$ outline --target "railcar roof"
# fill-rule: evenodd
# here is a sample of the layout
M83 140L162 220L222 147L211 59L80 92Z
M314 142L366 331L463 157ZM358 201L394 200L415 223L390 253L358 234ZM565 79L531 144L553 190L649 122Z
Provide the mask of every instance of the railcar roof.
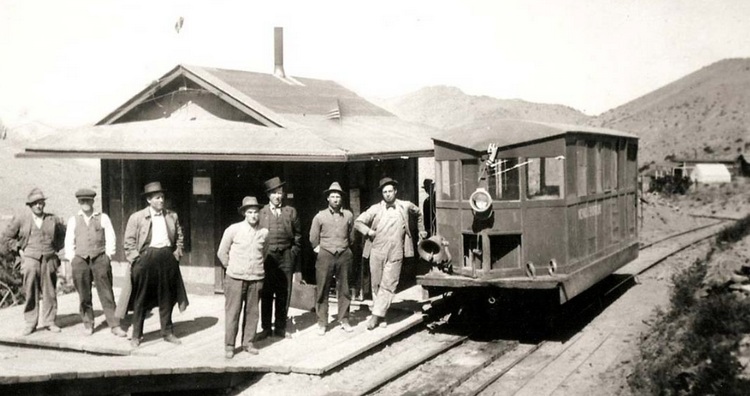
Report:
M527 143L569 133L585 133L638 139L637 135L611 129L597 127L532 121L524 120L501 119L497 120L483 120L452 129L432 138L437 142L442 142L457 146L468 148L477 151L485 151L490 143L496 144L499 148Z

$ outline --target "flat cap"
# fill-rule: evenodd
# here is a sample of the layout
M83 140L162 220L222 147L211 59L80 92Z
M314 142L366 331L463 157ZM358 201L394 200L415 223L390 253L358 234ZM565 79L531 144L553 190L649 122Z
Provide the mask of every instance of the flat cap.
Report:
M75 194L76 198L80 199L89 198L87 199L92 199L96 196L96 192L90 189L83 188L78 190L77 190Z

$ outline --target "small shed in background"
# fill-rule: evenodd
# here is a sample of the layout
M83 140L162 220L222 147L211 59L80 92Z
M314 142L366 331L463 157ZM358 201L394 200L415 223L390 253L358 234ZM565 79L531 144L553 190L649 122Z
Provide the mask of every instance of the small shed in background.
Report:
M696 164L690 174L690 179L695 183L707 184L726 183L731 182L731 175L725 164Z

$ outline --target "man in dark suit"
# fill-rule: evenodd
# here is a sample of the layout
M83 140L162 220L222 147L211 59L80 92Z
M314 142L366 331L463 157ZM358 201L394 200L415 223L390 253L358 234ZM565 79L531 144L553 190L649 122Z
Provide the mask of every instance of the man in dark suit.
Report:
M179 267L179 261L183 253L183 233L176 213L164 208L164 190L159 182L153 182L146 185L142 194L146 199L149 206L132 214L127 223L124 240L124 251L131 268L132 291L130 298L133 308L133 330L131 346L139 347L143 333L143 325L146 312L158 306L162 336L165 341L176 344L182 343L173 333L171 316L174 305L179 303L179 310L184 311L188 304L187 295Z
M60 263L57 253L63 248L65 235L65 224L61 218L44 211L46 198L40 189L35 188L28 194L26 204L31 211L13 218L3 233L0 239L0 250L9 250L19 255L21 259L21 271L23 278L23 288L25 296L24 316L25 326L22 335L29 335L35 330L39 320L39 310L40 291L42 302L42 326L53 332L58 333L62 330L55 324L57 309L56 287L57 273Z
M301 224L296 209L284 204L284 184L278 176L264 182L266 192L269 198L269 204L263 207L260 212L260 228L268 228L268 252L264 261L265 277L261 298L261 322L262 330L256 338L261 339L272 334L277 337L290 337L286 331L287 314L289 306L293 279L299 282L301 278L301 270L299 261L301 250ZM274 313L273 331L271 328L272 309Z

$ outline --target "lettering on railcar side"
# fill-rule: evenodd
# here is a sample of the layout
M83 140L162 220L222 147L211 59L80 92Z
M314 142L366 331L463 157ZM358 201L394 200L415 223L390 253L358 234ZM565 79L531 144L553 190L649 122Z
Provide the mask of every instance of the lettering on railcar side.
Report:
M601 204L594 205L588 206L578 209L578 216L579 220L581 220L601 215L602 211Z

